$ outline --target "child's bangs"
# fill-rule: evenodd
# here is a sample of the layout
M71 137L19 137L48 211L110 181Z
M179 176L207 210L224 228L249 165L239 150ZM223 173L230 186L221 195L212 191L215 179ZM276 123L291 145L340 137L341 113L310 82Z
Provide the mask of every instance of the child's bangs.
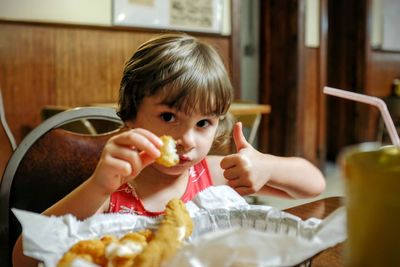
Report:
M212 79L211 80L204 77L199 77L199 75L194 75L191 77L182 77L177 79L164 87L162 91L164 98L162 103L170 107L189 115L195 112L199 112L204 115L214 115L218 116L223 115L227 112L231 103L231 91L230 86L223 84L223 82Z

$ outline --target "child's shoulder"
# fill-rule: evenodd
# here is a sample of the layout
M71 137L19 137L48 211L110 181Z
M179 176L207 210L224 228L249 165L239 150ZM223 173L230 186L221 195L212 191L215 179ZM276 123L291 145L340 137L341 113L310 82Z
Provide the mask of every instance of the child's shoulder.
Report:
M223 157L222 156L214 155L210 155L206 157L206 161L211 175L211 179L213 180L213 184L216 185L226 184L225 181L226 181L223 175L223 170L220 165L221 161Z
M217 167L221 168L220 167L220 163L222 159L222 156L214 155L209 155L202 161L206 162L206 163L210 169Z

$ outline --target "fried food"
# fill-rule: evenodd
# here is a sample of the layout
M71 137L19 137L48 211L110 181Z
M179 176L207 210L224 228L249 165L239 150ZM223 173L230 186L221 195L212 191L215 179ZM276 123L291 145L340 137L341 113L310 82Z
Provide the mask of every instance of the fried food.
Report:
M165 212L165 216L154 237L142 253L137 256L135 260L135 266L146 267L153 267L160 266L161 263L169 259L174 255L176 251L181 245L183 240L191 235L193 227L192 221L182 201L178 199L172 199L167 205Z
M63 257L59 262L57 266L60 267L69 267L76 258L79 258L86 261L94 263L101 266L106 266L107 260L104 254L105 247L110 243L117 239L112 236L106 236L101 239L88 240L84 240L80 241L73 246L71 248Z
M57 267L71 267L74 260L79 259L105 267L126 267L130 266L147 267L152 267L161 266L162 263L171 258L182 244L183 240L192 234L193 224L185 205L180 199L173 199L167 203L164 217L155 233L148 229L136 232L129 232L119 239L114 236L110 235L105 236L100 239L86 240L80 241L73 246L69 250L58 263Z
M143 250L148 244L153 234L151 230L146 229L138 232L131 232L124 235L119 241L109 243L106 247L104 252L107 260L109 261L107 266L111 266L126 267L133 266L135 257L143 251Z
M179 156L177 155L176 146L176 141L170 136L164 135L160 137L163 143L163 145L160 149L161 155L160 157L156 159L156 162L161 165L168 167L171 167L179 163Z

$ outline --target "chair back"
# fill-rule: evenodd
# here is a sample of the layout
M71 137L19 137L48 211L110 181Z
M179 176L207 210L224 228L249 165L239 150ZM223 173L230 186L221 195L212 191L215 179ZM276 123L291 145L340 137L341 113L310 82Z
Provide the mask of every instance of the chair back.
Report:
M16 146L16 142L14 137L10 129L6 119L5 110L4 104L2 96L1 87L0 89L0 142L1 146L0 153L0 174L3 174L4 169L13 151L15 150Z
M30 133L26 137L15 150L10 159L5 170L0 189L0 262L6 266L11 266L11 253L15 242L21 232L21 226L11 211L11 207L40 213L62 198L84 181L93 173L106 141L112 136L119 132L119 129L99 135L89 135L67 131L58 127L77 120L88 119L108 120L123 125L113 108L85 107L65 111L55 115L43 122Z

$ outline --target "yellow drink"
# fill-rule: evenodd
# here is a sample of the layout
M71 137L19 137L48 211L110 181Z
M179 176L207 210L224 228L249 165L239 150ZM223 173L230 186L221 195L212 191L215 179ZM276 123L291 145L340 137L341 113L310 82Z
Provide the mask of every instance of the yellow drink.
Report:
M361 151L360 147L354 147L346 151L342 157L346 188L347 225L348 233L348 237L346 251L346 266L400 266L400 150L392 146L381 148L375 143L365 151Z

